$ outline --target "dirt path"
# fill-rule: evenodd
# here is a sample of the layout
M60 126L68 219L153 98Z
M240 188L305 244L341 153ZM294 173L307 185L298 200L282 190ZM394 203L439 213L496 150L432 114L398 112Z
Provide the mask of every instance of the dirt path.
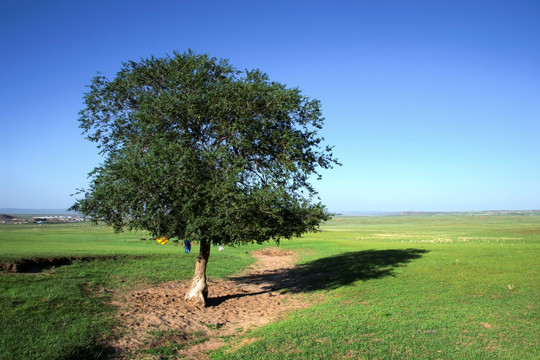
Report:
M281 316L288 311L307 307L309 305L302 295L290 293L280 293L279 289L287 286L292 280L286 276L294 266L296 258L291 251L263 250L253 253L256 262L240 273L228 279L209 279L209 305L205 308L183 301L190 281L176 282L168 282L153 286L134 289L115 296L113 302L119 309L120 324L117 330L117 339L110 344L116 351L115 357L126 359L152 358L148 351L142 352L136 350L145 349L156 349L162 347L175 349L180 358L197 359L208 359L207 352L221 347L224 343L223 337L238 336L244 334L247 329L263 325Z

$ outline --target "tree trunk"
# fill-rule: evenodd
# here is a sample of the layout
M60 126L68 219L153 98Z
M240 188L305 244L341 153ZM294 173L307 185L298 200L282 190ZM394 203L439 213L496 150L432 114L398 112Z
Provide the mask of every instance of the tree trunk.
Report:
M210 253L210 241L201 241L200 245L200 249L196 264L195 271L191 286L185 296L185 300L190 300L195 302L199 302L206 306L206 302L208 295L208 289L206 281L206 270L209 257Z

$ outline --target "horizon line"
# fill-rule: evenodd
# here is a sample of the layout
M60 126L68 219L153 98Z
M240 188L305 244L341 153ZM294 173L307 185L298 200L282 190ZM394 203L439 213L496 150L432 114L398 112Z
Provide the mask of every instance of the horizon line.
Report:
M540 208L538 209L497 209L475 210L340 210L332 210L329 211L337 216L342 215L393 215L417 213L421 214L440 213L471 213L494 212L540 212ZM0 213L25 214L38 214L46 212L54 214L61 214L66 213L73 214L77 214L79 213L62 208L23 208L7 207L5 208L0 208Z

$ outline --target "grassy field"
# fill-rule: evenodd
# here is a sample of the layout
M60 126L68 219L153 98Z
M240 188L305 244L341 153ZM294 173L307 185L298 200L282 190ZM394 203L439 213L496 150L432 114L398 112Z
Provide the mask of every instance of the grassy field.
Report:
M95 359L103 356L106 349L103 345L112 325L113 308L107 304L109 296L107 289L119 288L179 279L189 279L192 275L198 249L195 245L191 253L185 254L182 247L171 241L165 246L159 245L143 233L114 234L108 227L86 224L22 225L0 224L0 262L16 262L21 259L42 259L71 257L81 259L73 261L72 265L58 267L38 273L4 273L0 278L0 359ZM214 253L208 269L208 275L222 277L240 270L252 262L248 247Z
M307 309L295 312L284 320L249 332L244 338L231 340L227 346L211 354L214 359L342 359L540 359L538 310L540 287L540 216L448 216L337 217L325 224L322 232L282 243L282 249L296 251L302 256L296 271L300 275L311 274L312 281L292 290L321 299ZM15 261L23 258L64 257L81 258L68 265L35 274L5 274L0 277L0 359L49 359L98 358L104 354L103 342L112 324L112 310L107 304L107 289L135 286L139 284L189 278L192 273L196 251L186 255L173 242L160 247L140 233L116 235L104 226L66 225L0 225L0 261ZM209 265L209 276L224 276L238 271L253 260L248 252L260 246L246 246L213 253Z

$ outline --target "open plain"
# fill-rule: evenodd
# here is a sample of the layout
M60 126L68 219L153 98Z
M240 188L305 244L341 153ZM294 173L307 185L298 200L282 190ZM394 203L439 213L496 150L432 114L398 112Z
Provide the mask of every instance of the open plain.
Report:
M321 231L275 245L213 248L208 269L210 291L208 306L203 308L184 302L183 293L192 275L198 248L195 244L191 253L185 255L180 241L159 245L143 233L114 234L107 226L86 224L0 224L0 260L4 269L0 279L0 359L142 358L284 359L531 359L540 357L538 314L540 274L540 215L535 211L514 214L487 213L469 214L417 214L405 216L336 217L324 224Z

